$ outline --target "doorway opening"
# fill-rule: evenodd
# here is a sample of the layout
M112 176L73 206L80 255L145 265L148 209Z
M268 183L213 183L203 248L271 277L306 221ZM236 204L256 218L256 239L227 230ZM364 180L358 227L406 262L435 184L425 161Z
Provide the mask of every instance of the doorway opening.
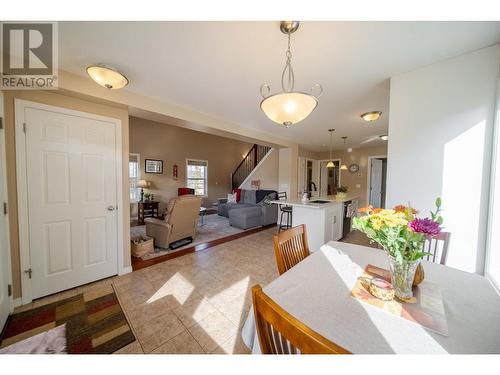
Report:
M337 188L340 187L340 167L341 163L340 159L334 159L333 162L336 167L327 167L329 160L324 160L320 161L320 187L319 196L337 195Z
M368 197L367 201L374 207L385 208L386 202L386 190L387 168L387 156L372 156L368 158Z

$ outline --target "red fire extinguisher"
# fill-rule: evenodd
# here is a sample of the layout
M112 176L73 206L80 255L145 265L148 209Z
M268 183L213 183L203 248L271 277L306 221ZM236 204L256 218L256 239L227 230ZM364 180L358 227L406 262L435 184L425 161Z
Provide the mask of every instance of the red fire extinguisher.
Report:
M178 167L175 163L173 166L173 176L174 180L177 180L178 178Z

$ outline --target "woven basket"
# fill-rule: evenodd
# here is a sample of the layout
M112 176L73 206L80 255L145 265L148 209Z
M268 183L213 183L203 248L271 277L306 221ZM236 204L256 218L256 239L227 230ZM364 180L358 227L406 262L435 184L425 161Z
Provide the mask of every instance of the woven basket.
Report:
M131 239L131 253L133 257L137 257L139 258L154 251L154 239L146 236L137 236L132 238Z

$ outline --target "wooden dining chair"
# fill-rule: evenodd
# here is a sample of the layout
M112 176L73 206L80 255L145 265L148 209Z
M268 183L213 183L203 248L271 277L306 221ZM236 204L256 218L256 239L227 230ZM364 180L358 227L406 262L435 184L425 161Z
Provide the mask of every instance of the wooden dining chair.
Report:
M436 236L429 238L425 240L423 250L428 253L430 253L422 258L435 263L439 263L445 266L446 262L447 256L450 237L450 232L441 232Z
M308 256L310 254L307 240L306 227L303 223L300 225L279 233L273 237L274 241L274 249L278 270L280 275L288 270Z
M252 294L254 310L254 314L261 351L264 354L350 354L348 351L332 342L310 328L294 317L282 308L268 296L263 292L260 285L255 285L252 289Z

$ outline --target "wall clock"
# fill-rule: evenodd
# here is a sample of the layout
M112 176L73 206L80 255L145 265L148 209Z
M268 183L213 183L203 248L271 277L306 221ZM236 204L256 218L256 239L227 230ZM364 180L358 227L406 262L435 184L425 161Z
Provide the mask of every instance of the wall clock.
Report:
M352 173L357 173L359 170L359 165L354 163L349 166L349 171Z

